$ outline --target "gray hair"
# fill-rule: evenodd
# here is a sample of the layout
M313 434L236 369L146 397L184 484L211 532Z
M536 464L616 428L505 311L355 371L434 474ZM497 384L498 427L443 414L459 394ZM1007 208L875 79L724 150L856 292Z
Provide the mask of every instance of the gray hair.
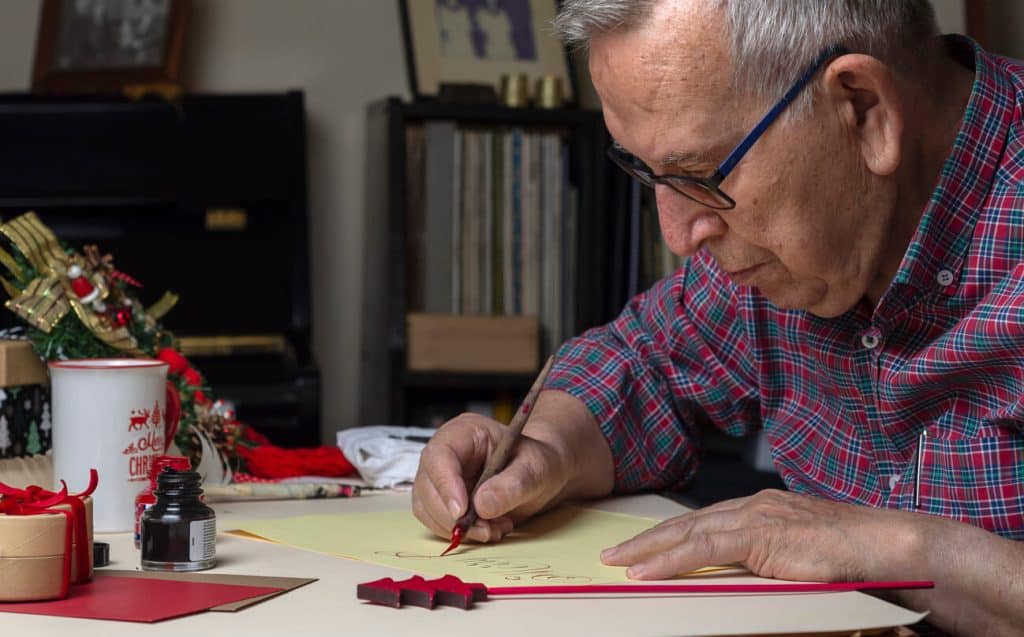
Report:
M777 100L806 66L829 46L840 45L852 52L870 55L888 64L899 73L912 78L918 74L922 48L939 33L930 0L702 0L714 8L724 9L730 27L733 64L733 86L743 95L765 102ZM626 31L644 25L660 0L566 0L553 23L556 33L571 48L586 48L594 37L614 31ZM812 93L806 90L793 104L790 112L799 113L809 107Z

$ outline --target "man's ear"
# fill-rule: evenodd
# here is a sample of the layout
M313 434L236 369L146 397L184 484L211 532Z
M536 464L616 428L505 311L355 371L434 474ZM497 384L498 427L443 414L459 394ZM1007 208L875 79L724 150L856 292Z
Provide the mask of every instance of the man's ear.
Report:
M835 59L825 70L823 81L825 94L836 109L842 123L847 127L853 140L858 143L866 166L873 174L884 176L893 173L900 165L902 148L903 118L902 105L892 71L877 58L860 54L848 54Z

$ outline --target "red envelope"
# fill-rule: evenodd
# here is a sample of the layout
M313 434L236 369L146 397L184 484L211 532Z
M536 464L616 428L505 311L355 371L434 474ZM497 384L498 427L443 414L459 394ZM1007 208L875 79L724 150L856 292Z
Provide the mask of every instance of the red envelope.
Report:
M36 602L0 603L0 612L9 612L81 618L145 622L154 622L204 611L212 607L281 591L283 589L263 586L243 586L171 580L105 576L96 578L90 583L71 587L69 597L63 600Z

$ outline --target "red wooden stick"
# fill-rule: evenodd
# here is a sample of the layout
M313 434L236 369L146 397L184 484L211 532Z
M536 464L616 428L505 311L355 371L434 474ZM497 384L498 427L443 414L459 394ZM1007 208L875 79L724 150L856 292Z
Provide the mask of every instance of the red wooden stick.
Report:
M635 584L544 586L522 586L488 587L486 592L490 595L583 594L588 593L625 593L728 594L757 593L797 593L836 592L868 590L933 588L934 584L930 581L866 581L860 582L807 583L759 584Z
M932 581L884 581L816 583L744 584L632 584L488 587L478 583L465 583L452 574L433 580L424 580L420 575L396 582L391 578L385 578L357 585L357 598L398 608L405 604L431 608L438 604L470 609L476 601L486 600L489 596L518 595L597 594L733 594L812 593L869 590L933 588Z

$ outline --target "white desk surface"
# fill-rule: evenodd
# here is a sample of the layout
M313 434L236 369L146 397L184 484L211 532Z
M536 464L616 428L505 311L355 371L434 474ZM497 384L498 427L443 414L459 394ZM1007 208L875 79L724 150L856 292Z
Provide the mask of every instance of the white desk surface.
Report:
M194 635L257 637L263 635L295 637L302 635L370 636L429 635L486 637L559 635L614 636L716 634L770 634L805 632L809 621L833 631L847 632L871 627L870 617L878 628L913 621L916 615L870 596L856 592L803 595L708 597L637 597L623 598L497 599L478 604L471 612L445 606L432 611L415 607L396 609L372 605L355 599L356 584L386 576L405 578L408 572L226 534L239 520L408 508L409 494L374 494L356 498L215 504L218 520L217 568L206 572L319 578L316 582L238 612L208 612L152 624L89 620L0 613L0 634L39 637L53 635L93 636ZM606 500L598 508L656 518L670 517L682 511L680 505L654 495ZM111 569L138 569L139 554L129 534L97 535L97 539L111 543Z

